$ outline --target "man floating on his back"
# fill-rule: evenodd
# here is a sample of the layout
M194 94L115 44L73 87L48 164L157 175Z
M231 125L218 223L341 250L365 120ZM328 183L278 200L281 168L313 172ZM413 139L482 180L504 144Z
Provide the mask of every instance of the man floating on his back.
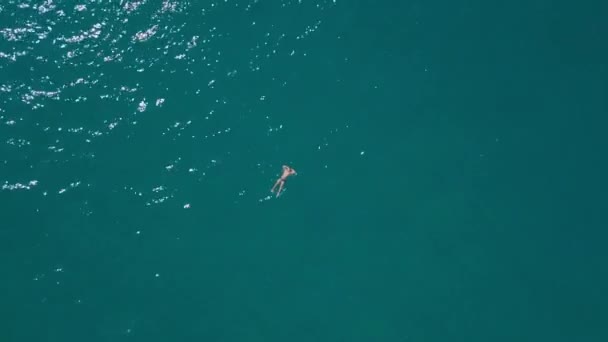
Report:
M284 184L287 178L292 175L297 175L296 171L290 167L286 165L283 165L282 174L278 180L275 183L271 190L273 194L278 185L278 189L276 193L276 198L277 196L278 198L281 193L284 186Z

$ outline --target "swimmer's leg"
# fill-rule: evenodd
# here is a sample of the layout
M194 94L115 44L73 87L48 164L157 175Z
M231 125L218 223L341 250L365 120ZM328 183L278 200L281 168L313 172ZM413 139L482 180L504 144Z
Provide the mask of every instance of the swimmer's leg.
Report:
M275 188L278 186L281 181L280 179L278 180L277 180L271 190L272 193L274 193Z
M279 196L281 193L284 185L284 181L280 181L280 183L279 188L277 192L276 197L280 197Z

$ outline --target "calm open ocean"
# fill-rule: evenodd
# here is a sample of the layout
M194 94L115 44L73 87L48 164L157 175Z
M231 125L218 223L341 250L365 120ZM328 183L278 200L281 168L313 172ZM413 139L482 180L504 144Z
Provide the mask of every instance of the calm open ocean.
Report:
M0 342L146 341L265 342L527 341L608 342L608 181L608 1L530 1L192 0L0 0ZM299 172L286 182L286 190L278 199L269 192L285 163Z

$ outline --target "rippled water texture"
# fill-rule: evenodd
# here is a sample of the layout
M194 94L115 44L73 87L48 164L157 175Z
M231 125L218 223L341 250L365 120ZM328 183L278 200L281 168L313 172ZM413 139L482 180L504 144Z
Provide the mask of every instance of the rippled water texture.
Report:
M94 188L101 192L116 191L129 193L142 205L156 205L174 197L176 189L171 180L189 176L193 183L202 181L208 170L230 159L230 154L239 153L226 147L231 135L233 140L239 139L238 130L245 136L258 134L268 137L284 128L280 120L273 119L274 111L261 107L275 99L267 97L268 88L288 87L288 71L307 55L307 43L323 23L322 14L335 5L333 1L289 1L262 3L256 1L81 1L10 1L0 3L0 119L0 148L4 172L1 186L3 191L31 191L47 197ZM269 166L257 159L257 166L275 174L277 165ZM177 205L188 207L188 198L181 198ZM247 189L234 189L234 194L242 196ZM321 149L322 141L316 141L312 147ZM272 69L272 65L284 65L283 69ZM265 200L265 194L254 199Z

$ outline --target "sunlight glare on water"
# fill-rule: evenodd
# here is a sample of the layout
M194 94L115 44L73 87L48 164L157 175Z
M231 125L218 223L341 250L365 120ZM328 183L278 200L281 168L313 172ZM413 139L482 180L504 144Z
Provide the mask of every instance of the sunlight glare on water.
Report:
M272 125L262 133L267 137L284 128L280 122L273 123L272 113L253 114L274 100L256 87L256 79L263 78L283 87L288 86L285 75L271 71L272 63L297 65L297 58L306 58L308 41L323 24L323 12L335 5L333 1L289 1L262 3L258 1L124 1L10 1L0 3L0 70L4 76L0 80L0 131L3 169L8 170L1 179L3 191L31 191L46 195L62 195L72 192L102 191L127 192L142 205L162 205L179 195L173 178L189 177L193 183L202 181L209 170L231 158L239 151L227 151L221 144L238 130L255 129L240 123L242 119ZM145 145L157 151L141 164L128 164L132 144ZM112 182L101 184L86 170L98 170L112 177ZM256 14L261 11L275 12L276 21L272 23ZM244 85L252 90L251 99L242 96L235 88ZM204 147L206 153L194 156L190 150ZM177 206L190 202L188 197L171 204ZM303 19L294 20L299 13L308 13ZM161 150L160 146L183 146ZM267 173L277 172L269 164ZM121 172L124 167L135 171ZM233 196L242 196L240 189ZM261 193L254 201L267 195Z

